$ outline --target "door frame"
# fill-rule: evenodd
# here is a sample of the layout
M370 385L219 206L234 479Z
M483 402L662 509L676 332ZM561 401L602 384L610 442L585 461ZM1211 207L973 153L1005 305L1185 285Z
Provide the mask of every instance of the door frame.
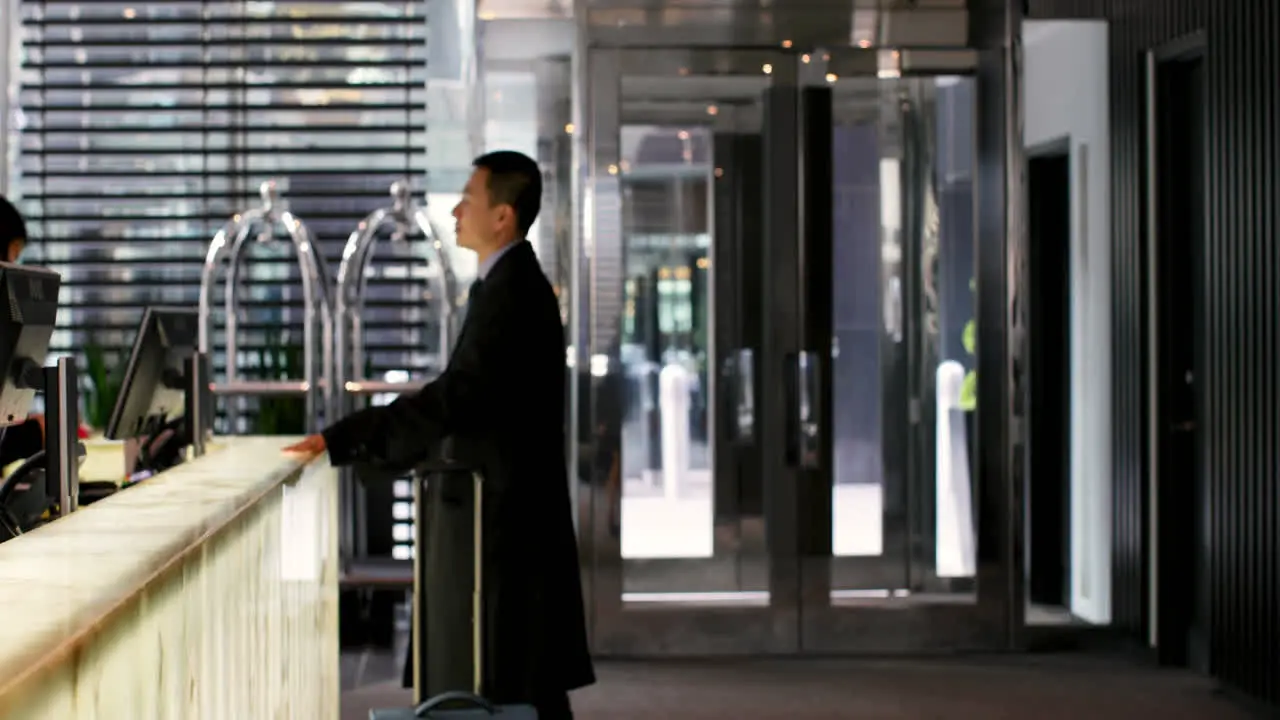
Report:
M1161 235L1162 219L1167 218L1160 166L1164 155L1161 84L1166 75L1184 70L1178 66L1198 61L1204 74L1209 50L1204 32L1199 30L1148 50L1144 55L1145 247L1146 312L1144 316L1147 372L1146 392L1147 491L1144 496L1147 513L1147 639L1161 663L1187 667L1206 673L1209 669L1211 593L1212 506L1204 434L1211 429L1206 420L1207 399L1204 383L1194 377L1193 452L1195 459L1189 488L1173 487L1162 481L1164 455L1176 431L1168 427L1168 410L1162 400L1167 389L1164 350L1167 339L1161 329L1165 320L1163 276L1169 250ZM1202 373L1206 365L1203 244L1207 236L1206 218L1202 216L1199 235L1190 240L1193 269L1191 340L1194 344L1194 373ZM1200 147L1201 187L1207 187L1205 147ZM1189 538L1187 527L1169 520L1194 518ZM1202 106L1201 133L1207 133L1207 116Z
M830 374L818 357L830 357L831 192L812 192L831 183L830 89L803 68L811 57L797 49L702 48L650 50L591 45L586 51L586 144L582 171L585 190L578 307L586 312L577 322L577 362L585 365L604 353L621 311L621 224L620 145L623 60L639 55L647 62L713 69L729 54L768 56L773 77L763 109L764 223L762 281L768 301L764 305L760 348L753 361L760 392L755 398L755 423L764 496L764 555L767 559L768 599L716 607L699 604L631 606L623 601L621 548L603 537L598 510L580 523L593 648L601 656L636 656L891 653L954 650L1008 649L1013 638L1007 629L1021 620L1006 601L1008 578L1018 563L986 563L975 602L932 602L920 597L890 597L837 605L831 600L830 524L825 529L825 548L802 508L831 511ZM881 76L882 50L814 50L870 77ZM592 379L586 422L595 423L600 383ZM987 557L1010 557L1006 548L990 548ZM801 418L801 405L815 413Z

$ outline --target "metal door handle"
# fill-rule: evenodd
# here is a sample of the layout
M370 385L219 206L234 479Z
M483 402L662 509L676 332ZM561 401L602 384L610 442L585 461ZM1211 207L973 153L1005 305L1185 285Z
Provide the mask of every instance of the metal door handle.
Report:
M726 409L731 415L733 423L733 439L738 442L751 442L754 437L754 354L751 348L739 348L726 358L722 367L722 376L725 381L725 386L730 389L730 396Z
M801 351L795 355L794 379L795 395L794 419L795 424L793 428L796 460L798 466L804 468L815 468L819 466L821 447L821 368L821 357L816 353L809 351Z
M895 344L903 341L903 317L901 283L900 278L895 275L889 278L885 290L884 321L886 330Z

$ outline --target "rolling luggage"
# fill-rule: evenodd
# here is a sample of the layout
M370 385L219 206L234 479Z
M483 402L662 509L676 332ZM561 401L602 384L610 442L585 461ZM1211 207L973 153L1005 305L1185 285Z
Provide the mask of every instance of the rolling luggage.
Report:
M488 718L503 720L537 720L537 710L529 705L494 705L483 697L485 631L483 581L483 476L477 469L447 462L420 467L415 477L414 500L416 509L413 618L414 693L416 708L370 710L370 720L462 720Z

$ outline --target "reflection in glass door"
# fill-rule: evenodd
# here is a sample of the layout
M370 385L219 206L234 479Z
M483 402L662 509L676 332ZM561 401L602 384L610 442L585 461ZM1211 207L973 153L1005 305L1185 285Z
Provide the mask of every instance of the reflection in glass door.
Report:
M712 466L707 408L711 387L707 373L713 347L709 341L710 319L707 315L712 224L709 211L713 180L712 129L686 122L678 124L622 124L621 131L622 161L619 174L623 204L622 221L624 299L618 357L622 403L619 505L615 518L623 559L648 560L715 557L711 508ZM624 597L656 599L688 588L664 587L672 567L649 563L657 572L634 571L624 583Z
M624 654L760 653L794 650L794 626L780 623L766 538L770 521L753 435L756 416L753 400L759 381L750 360L758 350L759 332L751 332L760 312L759 277L763 102L775 78L771 71L776 53L751 51L645 51L600 49L590 52L591 99L586 257L589 294L590 437L586 495L590 514L580 538L591 562L587 573L594 611L593 640L597 652Z
M970 456L974 431L960 393L975 360L961 339L972 318L973 198L972 79L963 77L901 77L902 58L895 51L817 52L802 91L804 191L801 203L806 220L803 247L806 306L802 355L830 359L830 371L813 373L820 406L817 461L801 465L802 525L829 528L829 533L801 533L801 645L806 651L861 652L1002 647L1007 567L976 581L977 526Z

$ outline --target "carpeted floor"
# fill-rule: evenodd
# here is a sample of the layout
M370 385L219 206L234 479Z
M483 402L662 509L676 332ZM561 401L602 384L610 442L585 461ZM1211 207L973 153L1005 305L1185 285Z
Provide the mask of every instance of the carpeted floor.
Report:
M1215 691L1211 681L1187 673L1136 666L1119 660L1077 655L1063 656L1025 655L941 660L886 661L764 660L756 661L599 663L600 683L572 695L578 720L726 720L751 719L964 720L1074 720L1097 719L1134 720L1244 720L1253 716ZM391 681L349 689L343 696L343 720L365 720L370 707L407 707L410 695Z

